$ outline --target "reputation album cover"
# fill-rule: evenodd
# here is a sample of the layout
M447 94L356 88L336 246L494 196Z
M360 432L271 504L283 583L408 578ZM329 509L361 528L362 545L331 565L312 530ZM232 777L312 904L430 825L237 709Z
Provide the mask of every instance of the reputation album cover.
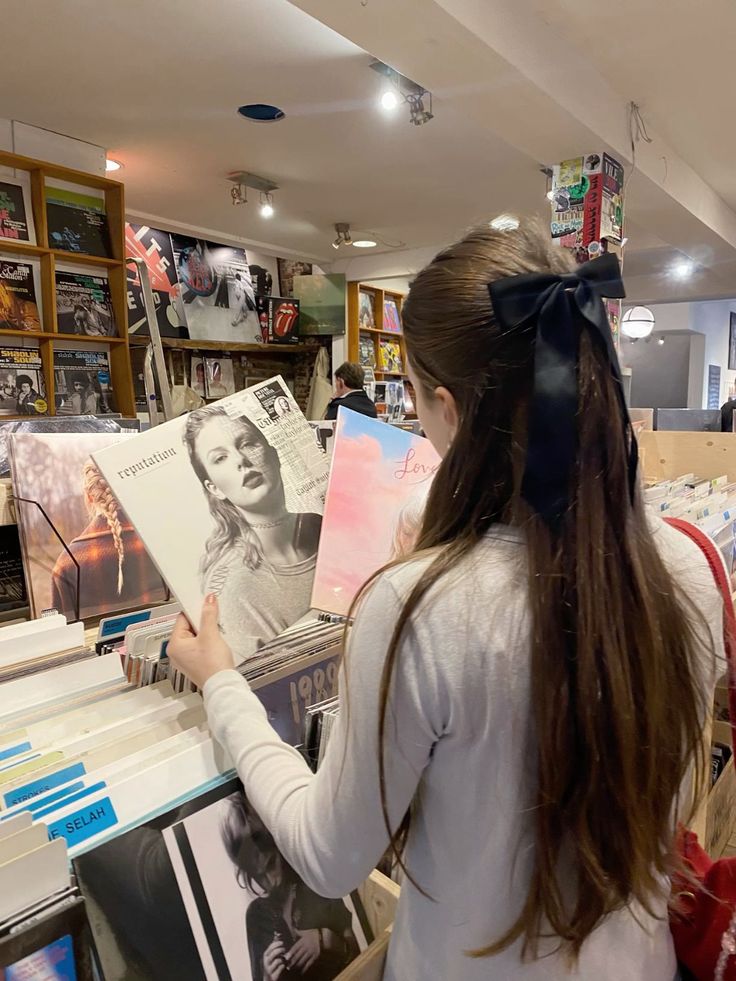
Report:
M140 434L128 444L120 443L94 454L95 460L132 521L161 572L192 622L198 625L204 596L211 591L218 595L221 627L237 659L243 660L308 612L327 480L328 463L286 383L278 376Z
M441 461L429 441L379 421L345 409L340 409L336 426L329 482L312 599L313 608L345 616L358 590L384 564L409 552L419 527L432 477Z

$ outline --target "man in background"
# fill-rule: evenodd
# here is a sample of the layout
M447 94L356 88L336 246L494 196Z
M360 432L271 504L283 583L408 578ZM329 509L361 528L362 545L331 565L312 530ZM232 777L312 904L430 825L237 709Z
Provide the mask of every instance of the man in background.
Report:
M363 389L365 377L363 369L360 365L355 363L345 362L334 371L334 384L335 396L329 403L325 417L326 420L336 420L340 406L373 418L377 418L377 411L375 405Z
M731 398L721 406L721 431L731 433L734 431L733 420L734 409L736 408L736 398Z

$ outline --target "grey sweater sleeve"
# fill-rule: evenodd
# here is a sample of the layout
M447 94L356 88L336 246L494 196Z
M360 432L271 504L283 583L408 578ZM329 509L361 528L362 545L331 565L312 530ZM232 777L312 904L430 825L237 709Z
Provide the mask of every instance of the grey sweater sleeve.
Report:
M223 671L211 678L204 687L205 704L212 733L234 760L247 796L271 831L285 858L311 888L324 897L343 897L365 880L389 844L380 804L378 752L379 691L384 661L401 603L390 581L383 577L373 588L361 608L350 638L348 655L340 676L340 714L319 773L313 774L298 752L283 742L268 722L265 711L245 680L236 671ZM399 823L409 807L435 742L442 734L448 712L432 652L411 627L401 645L391 689L384 746L387 803L392 827Z

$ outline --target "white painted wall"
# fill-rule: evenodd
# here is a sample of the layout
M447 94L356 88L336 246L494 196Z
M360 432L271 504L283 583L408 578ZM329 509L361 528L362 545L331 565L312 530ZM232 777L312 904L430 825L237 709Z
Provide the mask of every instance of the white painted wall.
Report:
M54 132L27 125L19 121L0 119L0 149L104 177L106 153L104 148Z
M691 407L707 408L708 371L709 365L721 366L720 404L726 401L731 391L736 385L736 370L728 369L728 356L731 312L736 313L736 298L727 300L714 300L685 303L655 304L650 306L655 315L655 333L677 330L692 330L704 335L702 354L702 363L699 363L700 354L695 354L692 369L694 375L700 374L700 381L694 377L690 386L692 397ZM622 348L622 361L626 364L626 344L625 339Z

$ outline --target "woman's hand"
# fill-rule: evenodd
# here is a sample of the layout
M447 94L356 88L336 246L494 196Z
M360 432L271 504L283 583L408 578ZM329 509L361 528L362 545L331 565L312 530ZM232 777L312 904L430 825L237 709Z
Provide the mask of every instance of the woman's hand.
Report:
M284 945L280 938L274 940L265 951L263 961L264 981L279 981L279 979L284 973L286 969L286 953Z
M235 667L232 652L220 633L218 625L218 604L214 594L208 594L202 610L199 633L195 633L185 616L179 614L167 650L168 656L174 667L183 672L200 690L209 678L221 671Z
M289 968L304 974L312 967L319 957L321 950L320 929L310 929L303 931L296 931L297 940L288 952L286 956Z

